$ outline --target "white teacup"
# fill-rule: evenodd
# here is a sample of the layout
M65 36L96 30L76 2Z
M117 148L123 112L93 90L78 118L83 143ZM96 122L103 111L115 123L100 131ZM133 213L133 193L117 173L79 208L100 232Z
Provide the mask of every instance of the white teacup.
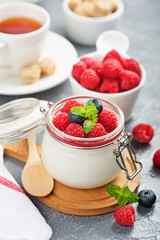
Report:
M31 3L26 3L17 2L13 3L4 4L0 5L0 22L7 19L14 17L21 17L30 18L35 20L39 22L42 26L38 29L34 31L22 34L13 34L0 32L0 70L3 70L11 74L18 75L20 72L21 67L34 63L38 60L42 51L44 43L45 38L47 34L50 24L50 17L46 10L39 6Z

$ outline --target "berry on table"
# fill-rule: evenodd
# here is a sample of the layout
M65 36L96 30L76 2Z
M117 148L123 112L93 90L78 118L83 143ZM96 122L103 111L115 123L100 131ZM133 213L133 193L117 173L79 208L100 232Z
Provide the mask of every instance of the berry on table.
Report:
M81 61L77 62L77 63L73 65L72 71L72 75L79 83L81 75L84 71L84 70L88 68L87 67L85 63L86 62Z
M156 168L160 168L160 149L158 150L154 153L153 160L153 164Z
M66 102L61 111L67 113L69 113L71 108L74 107L82 105L81 104L75 100L70 100Z
M105 93L118 93L119 91L119 84L117 79L114 79L107 78L103 79L100 89L100 92Z
M122 66L119 61L113 58L110 58L106 60L102 65L101 73L104 79L105 78L118 78L120 74L123 69Z
M138 74L140 77L141 75L141 70L138 62L135 60L131 58L129 59L125 59L123 62L123 66L125 70L129 70L134 72Z
M90 99L89 102L93 103L96 107L98 111L99 114L103 109L103 105L101 101L97 99Z
M112 58L113 58L119 61L123 67L123 60L117 51L113 49L114 50L109 51L105 56L106 57L104 57L102 62L105 62L107 59Z
M114 215L114 217L117 223L121 225L130 226L134 224L135 220L135 210L133 206L131 205L126 205L124 206L119 208L115 210Z
M70 111L68 115L68 118L71 123L79 123L79 124L83 122L85 119L85 117L79 116L74 114Z
M96 123L96 124L92 130L88 133L87 137L90 138L99 137L107 134L107 133L103 125L99 123Z
M147 124L140 123L142 124L139 124L133 128L132 133L134 140L140 143L146 143L150 142L154 135L154 131L151 125Z
M90 69L86 69L82 74L80 80L80 84L85 88L92 90L96 89L99 85L101 80L100 79L100 78L96 73L94 70Z
M54 116L52 120L52 122L55 126L56 127L61 131L64 131L66 128L70 123L70 121L68 119L68 114L63 112L59 112L55 115Z
M117 127L118 123L118 121L116 115L111 111L107 109L105 109L100 113L98 115L98 122L102 124L105 128L107 132L111 132L112 131Z
M84 138L85 137L85 133L82 126L76 123L72 123L68 125L65 131L66 134L76 137Z
M152 206L155 202L156 201L156 197L155 193L151 190L147 189L148 190L144 190L140 191L138 195L140 198L138 202L139 202L139 204L145 207L152 207Z
M138 74L134 72L128 70L124 70L120 73L119 77L121 81L120 80L120 85L121 89L125 91L128 90L132 89L134 88L140 84L140 78Z

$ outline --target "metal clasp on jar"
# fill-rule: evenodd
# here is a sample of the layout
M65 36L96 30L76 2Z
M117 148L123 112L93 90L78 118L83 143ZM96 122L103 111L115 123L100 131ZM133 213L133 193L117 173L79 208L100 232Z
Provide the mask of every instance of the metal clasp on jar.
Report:
M129 133L124 133L124 134L120 136L117 140L118 149L116 149L114 150L114 154L116 158L116 161L120 168L125 171L126 177L127 179L132 180L142 169L142 163L136 160L136 154L133 148L130 143L131 139L131 134ZM129 156L133 166L133 171L130 175L129 172L126 165L125 160L122 155L122 152L125 150L123 149L127 149L128 151ZM139 167L136 166L139 165Z
M48 102L46 107L45 108L41 106L40 108L40 112L45 115L46 115L48 111L53 103L51 101L49 102Z

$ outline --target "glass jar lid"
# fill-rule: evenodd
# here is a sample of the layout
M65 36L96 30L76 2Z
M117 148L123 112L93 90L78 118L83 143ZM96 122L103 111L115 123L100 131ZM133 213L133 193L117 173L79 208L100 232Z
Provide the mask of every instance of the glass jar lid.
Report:
M48 102L43 100L39 100L35 98L21 98L23 99L14 100L0 106L0 144L4 144L13 142L18 141L22 139L24 139L36 133L42 129L45 125L45 118L44 114L41 113L40 108L47 108L48 104Z

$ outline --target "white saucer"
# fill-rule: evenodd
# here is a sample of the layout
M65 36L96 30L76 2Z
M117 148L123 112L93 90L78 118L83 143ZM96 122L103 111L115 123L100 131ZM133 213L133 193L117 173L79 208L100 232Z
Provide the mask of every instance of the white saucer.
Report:
M74 47L68 40L61 36L57 34L50 31L47 36L47 37L45 45L44 50L40 59L44 59L45 57L49 57L55 62L56 66L56 70L54 74L46 77L42 78L34 83L32 84L28 84L26 85L21 83L20 75L19 77L15 76L7 76L2 73L0 73L0 94L7 95L22 95L35 93L44 91L45 90L49 89L58 85L67 79L70 72L73 64L77 58L77 53Z

